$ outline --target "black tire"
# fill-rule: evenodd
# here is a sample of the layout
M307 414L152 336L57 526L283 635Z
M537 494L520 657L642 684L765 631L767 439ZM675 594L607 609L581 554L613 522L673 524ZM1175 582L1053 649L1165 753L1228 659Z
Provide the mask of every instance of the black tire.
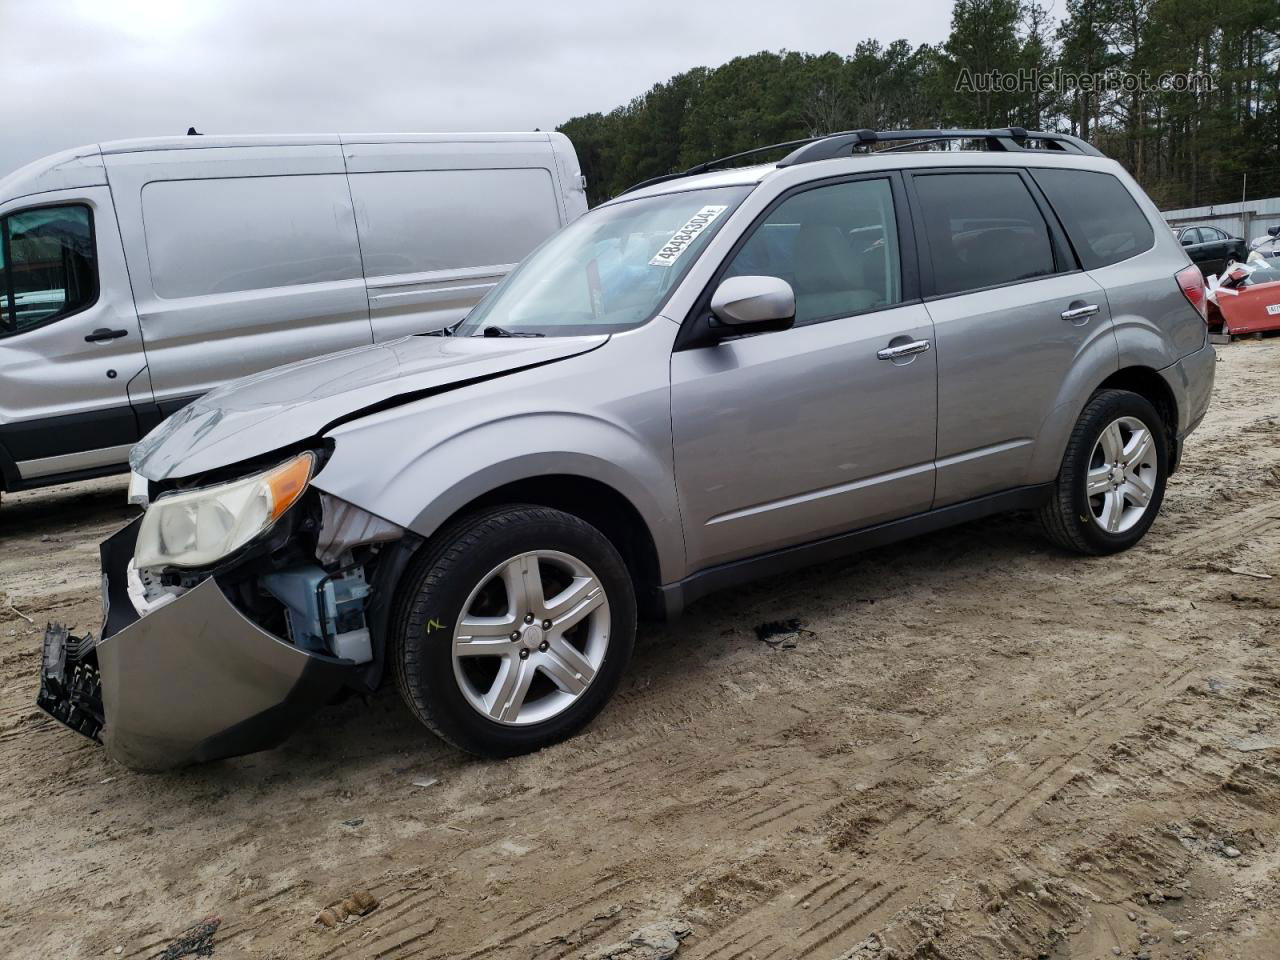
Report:
M405 574L392 631L390 656L400 694L414 715L438 736L461 750L488 757L508 757L540 749L574 735L599 713L618 686L633 649L636 627L636 605L632 580L618 551L599 530L577 517L555 509L531 505L511 505L467 516L437 535ZM589 566L603 587L609 604L608 643L604 658L586 689L562 712L543 721L521 726L506 725L484 715L468 701L454 673L452 646L455 627L467 598L495 567L515 555L534 550L555 550L574 556Z
M1048 537L1064 549L1087 555L1104 555L1126 550L1140 541L1157 517L1163 499L1168 471L1168 435L1166 426L1155 407L1142 396L1128 391L1111 389L1097 392L1090 398L1071 433L1051 498L1040 508L1039 519ZM1092 455L1104 429L1116 420L1126 417L1137 419L1150 431L1155 446L1157 475L1146 511L1132 527L1119 533L1107 532L1095 518L1085 486Z

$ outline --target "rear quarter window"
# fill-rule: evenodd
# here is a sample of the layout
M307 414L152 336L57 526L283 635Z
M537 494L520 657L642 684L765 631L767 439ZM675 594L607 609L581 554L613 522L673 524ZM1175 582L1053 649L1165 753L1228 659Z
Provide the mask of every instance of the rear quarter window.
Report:
M1153 228L1127 188L1113 175L1098 172L1063 169L1034 169L1032 174L1056 212L1084 268L1095 269L1122 261L1150 249L1155 241Z

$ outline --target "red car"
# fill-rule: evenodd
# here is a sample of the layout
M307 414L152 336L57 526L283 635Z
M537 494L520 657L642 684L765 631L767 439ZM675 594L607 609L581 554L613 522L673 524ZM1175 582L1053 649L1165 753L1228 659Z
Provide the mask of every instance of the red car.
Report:
M1235 335L1280 329L1280 262L1264 261L1254 261L1244 264L1232 264L1209 295L1207 322L1211 329L1221 328L1222 334Z

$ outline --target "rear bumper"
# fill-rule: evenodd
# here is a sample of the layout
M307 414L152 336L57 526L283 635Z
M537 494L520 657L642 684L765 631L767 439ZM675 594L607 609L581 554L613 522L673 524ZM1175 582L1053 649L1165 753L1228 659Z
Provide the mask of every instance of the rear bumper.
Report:
M279 745L314 708L330 701L360 669L351 663L304 651L258 627L232 604L212 577L144 617L138 616L126 592L126 565L132 556L140 520L135 521L101 544L105 617L102 639L80 656L74 640L59 677L59 663L45 664L40 706L63 723L69 712L55 694L72 688L74 670L96 669L101 689L101 740L112 757L137 770L158 770L253 752Z
M1203 347L1159 372L1169 386L1177 403L1178 421L1175 437L1179 454L1183 440L1202 422L1209 406L1216 370L1216 350L1207 340Z

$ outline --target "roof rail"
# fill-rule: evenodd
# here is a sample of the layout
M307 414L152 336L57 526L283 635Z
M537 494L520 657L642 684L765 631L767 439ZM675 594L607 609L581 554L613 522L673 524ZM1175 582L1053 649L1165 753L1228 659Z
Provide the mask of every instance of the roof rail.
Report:
M682 171L650 178L633 185L620 192L619 196L659 183L707 172L732 161L772 151L796 147L812 142L814 138L805 138L758 147L701 163Z
M776 164L782 167L854 154L859 147L871 148L872 144L887 142L902 142L885 150L903 150L928 143L962 140L985 140L989 150L1012 151L1034 149L1025 146L1026 141L1040 141L1046 149L1093 156L1104 156L1099 150L1080 138L1067 134L1026 130L1020 126L1000 129L931 129L880 131L861 129L767 145L698 164L683 171L650 178L635 184L622 191L619 196L653 185L709 171L736 160L781 149L796 148Z
M896 150L928 143L961 140L984 140L989 150L1017 151L1034 148L1025 147L1027 141L1041 141L1047 149L1102 157L1101 152L1081 139L1067 134L1025 130L1019 126L1000 129L936 129L877 131L864 129L844 132L817 138L793 151L777 164L781 167L850 155L860 147L870 148L875 143L902 141L901 146L886 148Z

